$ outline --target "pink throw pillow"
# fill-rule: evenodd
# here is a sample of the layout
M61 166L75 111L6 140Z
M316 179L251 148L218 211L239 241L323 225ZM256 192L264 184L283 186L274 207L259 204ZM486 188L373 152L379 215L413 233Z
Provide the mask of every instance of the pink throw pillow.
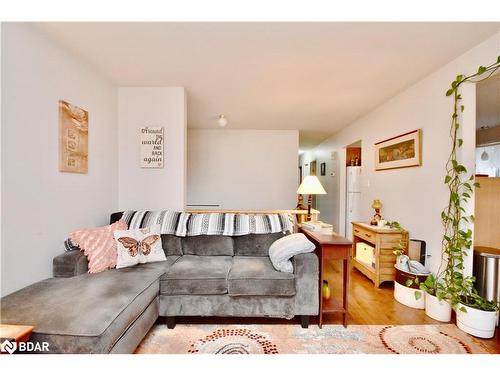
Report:
M89 273L96 273L101 272L116 266L117 258L117 248L113 233L116 230L124 230L128 229L128 225L122 221L119 221L107 226L96 228L76 230L70 233L70 238L72 242L83 250L89 261L88 270Z

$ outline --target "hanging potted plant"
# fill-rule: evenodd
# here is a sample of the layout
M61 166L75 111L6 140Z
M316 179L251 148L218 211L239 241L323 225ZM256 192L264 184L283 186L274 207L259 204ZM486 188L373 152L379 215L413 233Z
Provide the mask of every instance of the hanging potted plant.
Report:
M474 174L467 178L467 169L458 161L457 152L463 144L463 140L459 136L460 123L459 119L460 115L464 110L464 106L460 104L462 98L459 89L464 82L478 82L487 78L500 68L500 56L498 56L497 61L489 66L480 66L476 73L468 76L458 75L445 95L454 97L454 105L451 120L450 134L452 141L451 151L446 166L446 175L444 181L449 190L448 204L442 212L441 217L444 228L442 243L442 264L443 268L442 277L443 288L439 295L444 299L449 300L457 315L457 326L466 332L482 338L490 338L494 335L498 309L498 302L488 301L481 297L474 288L474 277L464 276L464 261L472 246L472 232L466 225L474 220L474 215L467 215L464 206L471 197L475 187L479 187L478 183L474 181Z

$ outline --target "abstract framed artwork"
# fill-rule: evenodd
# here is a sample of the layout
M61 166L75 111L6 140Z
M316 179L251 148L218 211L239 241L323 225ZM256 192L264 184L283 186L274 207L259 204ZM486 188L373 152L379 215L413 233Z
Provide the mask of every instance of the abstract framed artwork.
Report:
M60 99L59 104L59 172L81 173L84 174L88 173L88 112Z
M382 170L420 166L422 163L421 138L421 130L418 129L413 131L394 137L381 141L375 144L375 170L379 171Z

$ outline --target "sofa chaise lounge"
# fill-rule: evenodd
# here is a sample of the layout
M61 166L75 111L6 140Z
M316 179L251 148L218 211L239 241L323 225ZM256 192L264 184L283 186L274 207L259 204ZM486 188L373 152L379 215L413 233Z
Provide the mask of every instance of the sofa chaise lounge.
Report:
M70 251L53 258L53 277L36 283L0 299L1 323L31 325L34 329L31 340L35 342L49 342L50 353L132 353L159 317L164 317L169 328L175 327L175 317L188 316L276 317L289 319L300 315L302 327L307 327L309 316L317 315L319 307L318 280L318 259L314 253L300 254L293 258L294 274L275 271L268 256L269 245L286 234L280 233L267 234L252 234L241 236L207 236L179 237L172 235L162 235L162 244L167 261L143 264L127 268L113 269L95 274L87 273L87 258L79 251ZM111 214L111 222L118 220L122 213Z

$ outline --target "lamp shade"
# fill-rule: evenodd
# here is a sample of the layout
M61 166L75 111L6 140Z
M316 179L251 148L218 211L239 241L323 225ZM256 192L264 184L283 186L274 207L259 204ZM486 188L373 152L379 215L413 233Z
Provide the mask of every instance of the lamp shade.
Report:
M299 187L297 191L298 194L327 194L323 187L322 186L319 180L316 176L306 176Z

